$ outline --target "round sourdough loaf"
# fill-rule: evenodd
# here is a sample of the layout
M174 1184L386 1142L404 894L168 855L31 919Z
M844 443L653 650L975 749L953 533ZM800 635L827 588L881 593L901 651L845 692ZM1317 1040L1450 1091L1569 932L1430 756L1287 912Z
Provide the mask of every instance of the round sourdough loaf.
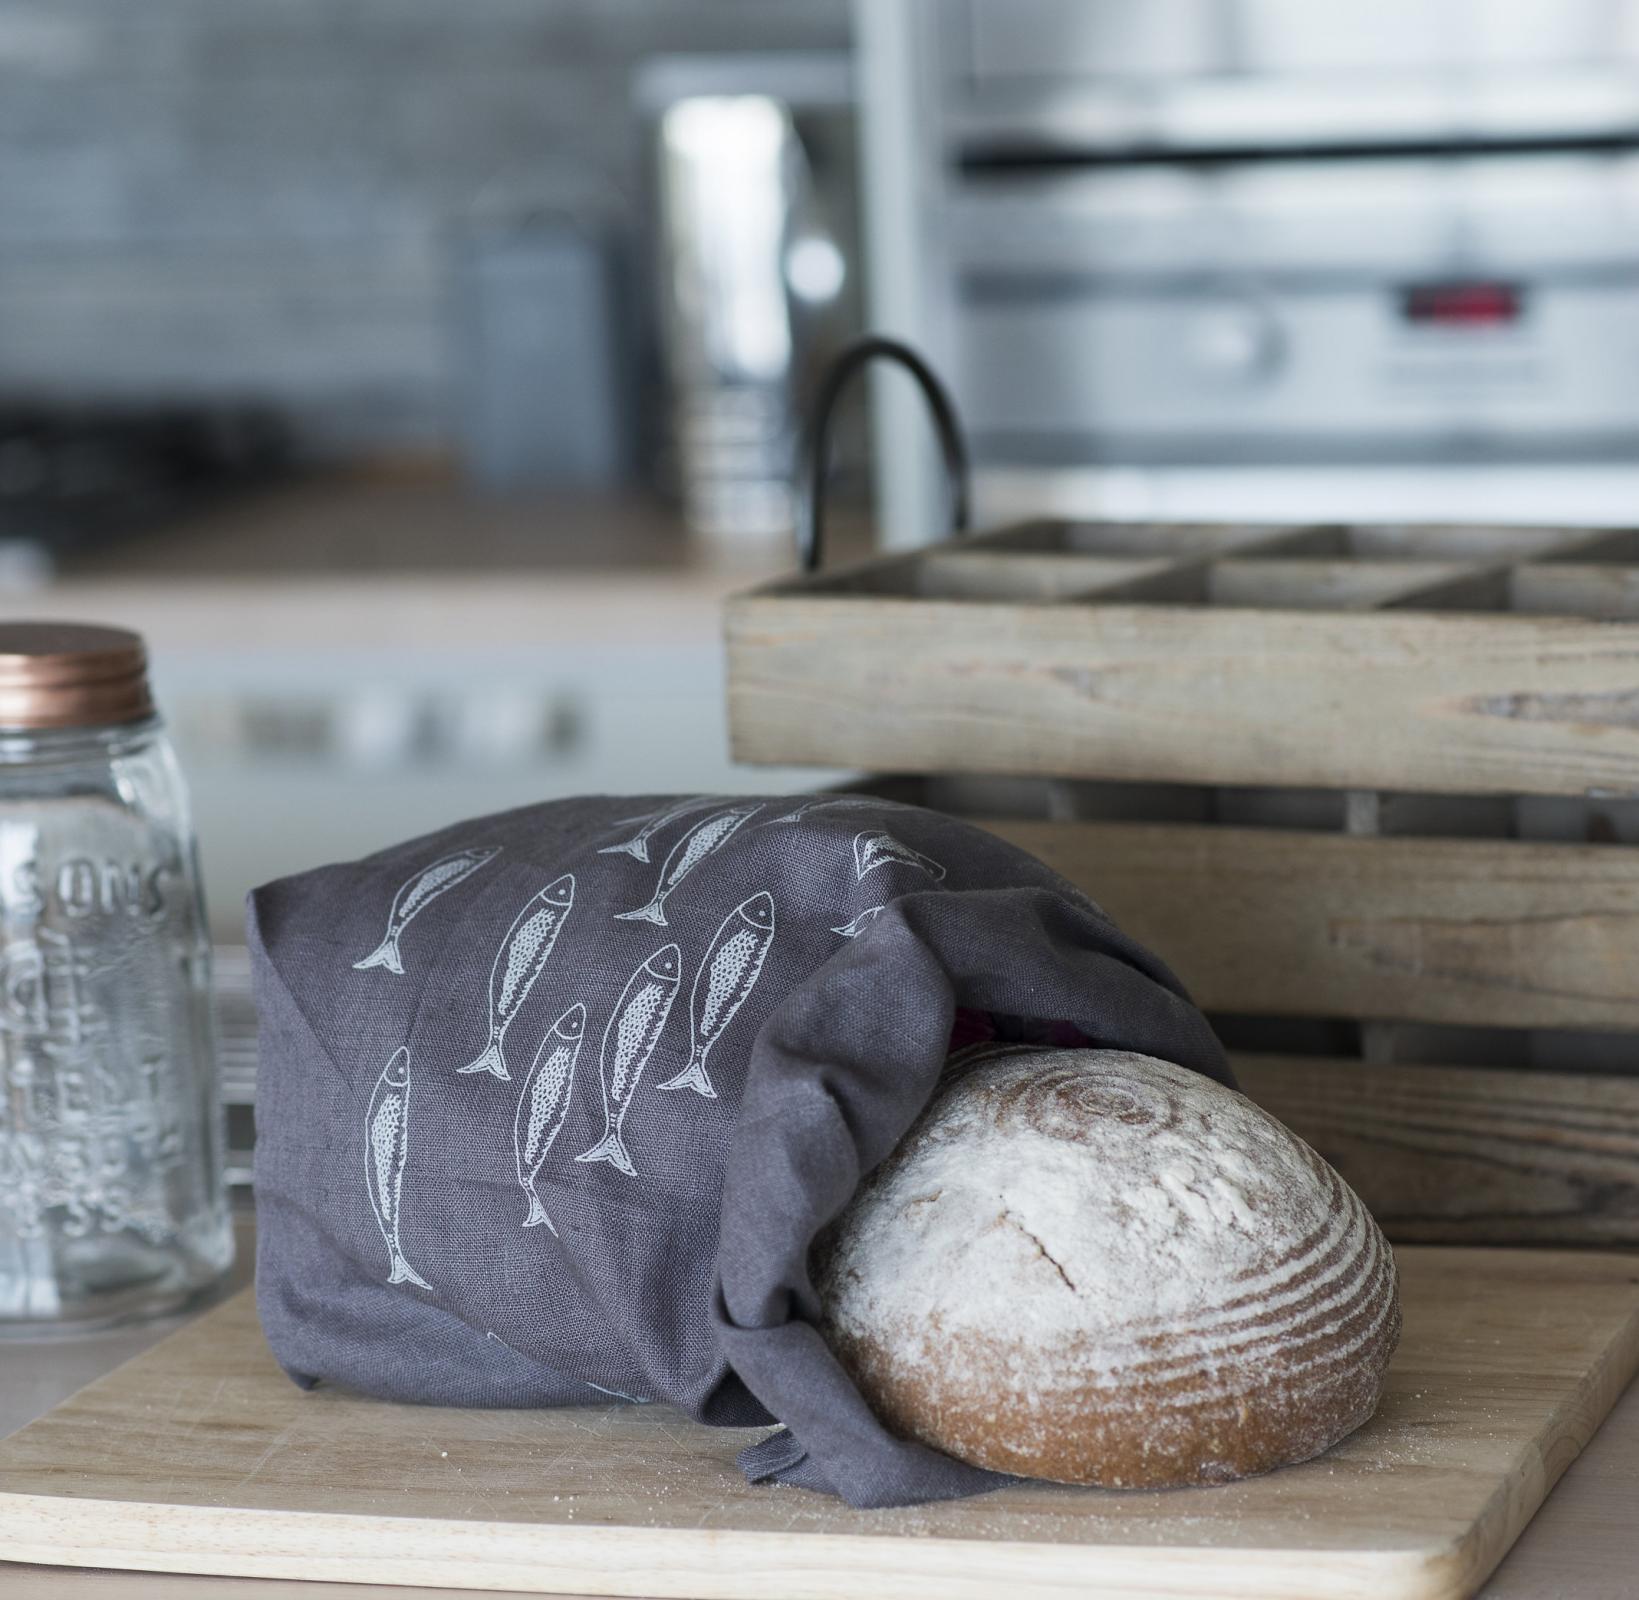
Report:
M1066 1482L1124 1488L1218 1483L1313 1457L1371 1417L1401 1328L1395 1268L1387 1243L1353 1191L1307 1145L1237 1092L1161 1060L1119 1051L984 1048L955 1063L948 1084L821 1242L814 1262L828 1343L888 1427L977 1466Z

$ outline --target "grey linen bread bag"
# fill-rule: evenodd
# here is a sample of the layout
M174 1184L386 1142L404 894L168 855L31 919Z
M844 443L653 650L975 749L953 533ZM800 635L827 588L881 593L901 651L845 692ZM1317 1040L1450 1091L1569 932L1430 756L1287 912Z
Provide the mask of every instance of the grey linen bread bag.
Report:
M901 1137L933 1092L954 1037L1053 1038L1149 1053L1232 1082L1213 1033L1168 970L1048 867L992 835L933 811L857 797L567 799L468 822L367 858L277 881L250 896L249 932L260 1021L256 1163L259 1310L274 1355L300 1385L324 1381L392 1400L488 1408L662 1400L711 1425L785 1425L741 1454L746 1475L832 1491L861 1507L978 1493L1004 1481L886 1432L821 1341L806 1261L812 1240Z

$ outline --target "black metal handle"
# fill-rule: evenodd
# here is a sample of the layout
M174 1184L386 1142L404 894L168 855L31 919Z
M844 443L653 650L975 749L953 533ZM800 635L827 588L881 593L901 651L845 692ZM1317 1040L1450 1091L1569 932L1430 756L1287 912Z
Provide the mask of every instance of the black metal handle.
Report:
M802 571L815 572L821 564L831 423L838 395L856 370L879 356L903 366L917 382L928 405L943 454L949 498L949 521L954 533L966 532L970 520L969 461L967 449L951 398L933 370L913 348L903 342L880 335L867 335L852 342L838 354L822 379L802 442L798 482L807 484L807 497L799 495L797 510L797 542Z

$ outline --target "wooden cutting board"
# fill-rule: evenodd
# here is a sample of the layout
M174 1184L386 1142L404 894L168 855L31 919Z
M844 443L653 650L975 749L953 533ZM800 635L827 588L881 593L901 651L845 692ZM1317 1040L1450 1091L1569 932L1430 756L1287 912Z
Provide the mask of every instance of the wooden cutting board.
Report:
M865 1513L801 1490L744 1484L733 1462L748 1433L704 1429L657 1405L524 1413L403 1408L289 1385L266 1350L247 1291L0 1443L0 1557L20 1562L614 1595L826 1600L874 1594L959 1600L986 1595L1322 1597L1356 1600L1468 1595L1484 1580L1639 1367L1639 1257L1545 1251L1402 1248L1405 1335L1379 1416L1323 1459L1242 1484L1169 1493L1092 1491L1031 1483L965 1502Z

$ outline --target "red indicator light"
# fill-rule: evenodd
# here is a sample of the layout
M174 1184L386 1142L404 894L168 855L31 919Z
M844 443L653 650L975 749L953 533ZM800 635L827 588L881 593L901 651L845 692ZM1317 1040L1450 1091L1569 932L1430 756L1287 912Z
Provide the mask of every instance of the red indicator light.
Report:
M1516 286L1487 282L1453 282L1412 286L1402 292L1401 311L1406 321L1416 324L1473 327L1491 327L1513 324L1521 318L1524 298Z

